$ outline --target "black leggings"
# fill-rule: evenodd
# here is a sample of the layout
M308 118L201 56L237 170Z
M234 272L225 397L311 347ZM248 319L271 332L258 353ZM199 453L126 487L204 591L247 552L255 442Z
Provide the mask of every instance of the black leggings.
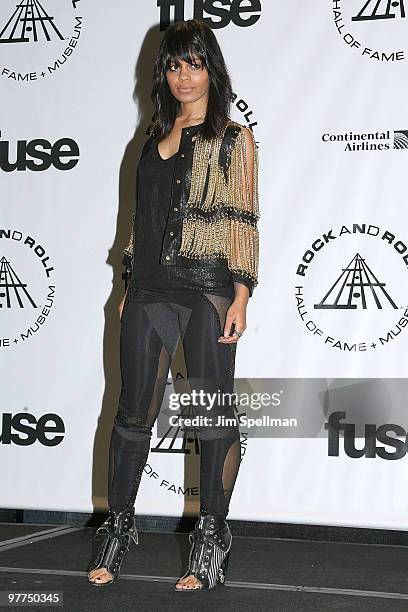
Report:
M132 290L130 285L122 314L120 349L122 384L118 409L112 432L109 455L108 503L110 508L119 511L129 506L133 508L143 471L149 454L152 431L162 404L170 366L180 340L182 345L189 388L214 393L216 389L233 394L236 344L223 344L216 341L223 333L226 312L233 298L192 290L161 291L139 288ZM200 513L226 517L229 510L229 503L240 465L240 439L238 423L232 424L236 412L233 405L221 402L212 408L211 413L214 417L220 415L229 420L219 427L215 418L211 427L196 427L196 435L200 442ZM204 410L200 414L210 414Z

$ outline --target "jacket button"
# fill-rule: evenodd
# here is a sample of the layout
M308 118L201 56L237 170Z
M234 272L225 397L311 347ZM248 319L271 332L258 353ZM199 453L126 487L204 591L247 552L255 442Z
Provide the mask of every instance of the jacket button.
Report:
M176 179L176 183L180 184L179 183L181 182L180 179Z
M166 260L170 260L171 258L168 254L166 257Z
M177 209L179 208L175 207L172 209L177 212L179 210Z
M184 152L183 154L182 152L181 157L184 158L185 156Z
M173 236L174 234L174 232L172 231L170 231L170 236Z

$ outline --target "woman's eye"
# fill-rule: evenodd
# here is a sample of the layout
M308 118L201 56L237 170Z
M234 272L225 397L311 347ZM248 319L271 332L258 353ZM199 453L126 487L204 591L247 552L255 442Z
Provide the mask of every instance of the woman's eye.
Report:
M178 69L179 66L174 64L172 64L169 66L169 70L172 71L174 71ZM191 65L196 69L201 69L201 63L195 63Z

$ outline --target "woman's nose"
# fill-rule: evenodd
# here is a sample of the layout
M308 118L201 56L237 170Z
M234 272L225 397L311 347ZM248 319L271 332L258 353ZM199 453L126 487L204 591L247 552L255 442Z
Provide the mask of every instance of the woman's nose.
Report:
M180 72L180 79L183 80L190 77L189 76L187 70L189 70L185 67L182 67L181 71Z

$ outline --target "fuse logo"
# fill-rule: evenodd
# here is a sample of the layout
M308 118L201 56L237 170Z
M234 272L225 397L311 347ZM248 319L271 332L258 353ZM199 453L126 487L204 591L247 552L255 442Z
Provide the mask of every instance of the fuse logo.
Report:
M28 446L33 445L37 441L44 446L51 447L56 446L62 442L64 436L65 430L64 422L60 416L56 414L50 413L42 415L38 420L34 415L26 412L16 414L8 413L2 413L2 424L0 438L0 443L8 445L13 444L20 446Z
M360 449L356 448L356 425L353 423L340 423L346 419L346 413L342 411L331 413L325 426L328 431L328 456L339 456L340 452L340 431L344 431L344 452L351 458L376 458L376 456L386 460L395 460L403 458L407 451L407 433L404 428L396 424L385 424L378 427L374 424L365 424L364 446ZM383 446L377 446L377 442L392 447L396 450L389 451ZM394 436L404 437L403 441Z
M175 22L193 18L202 19L211 29L221 29L226 27L232 22L239 27L249 27L255 24L260 18L261 8L261 4L260 0L157 0L157 5L160 10L160 31L166 30L170 24L172 15ZM186 10L187 6L191 9L190 16L186 16Z
M59 139L53 144L49 141L42 138L30 140L18 140L15 145L7 140L0 140L0 170L7 173L15 171L25 171L29 170L35 172L48 170L52 166L58 170L65 171L73 169L78 163L80 153L78 144L72 138L63 138Z

